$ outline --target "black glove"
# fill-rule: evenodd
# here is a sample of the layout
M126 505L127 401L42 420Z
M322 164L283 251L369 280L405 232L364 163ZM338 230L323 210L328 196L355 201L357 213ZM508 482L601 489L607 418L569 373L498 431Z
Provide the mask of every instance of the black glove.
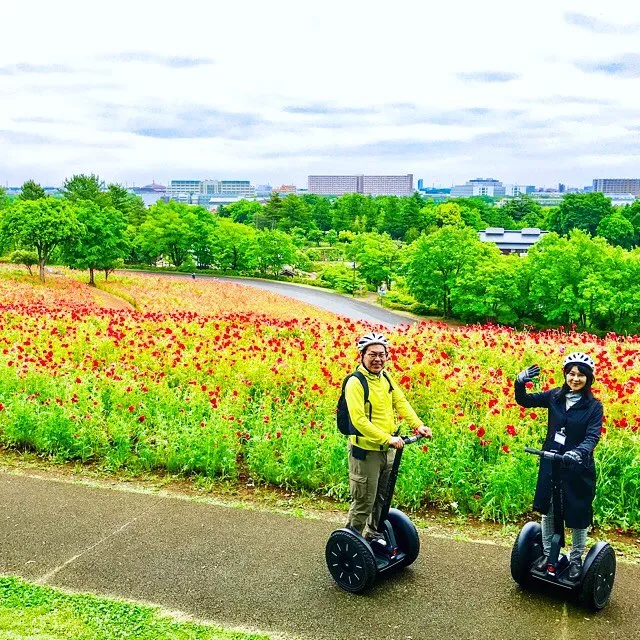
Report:
M540 368L537 364L529 367L518 374L516 380L517 382L524 383L530 381L539 376L540 372Z
M575 448L563 454L562 459L562 465L570 469L576 469L580 467L582 463L582 457L579 452Z

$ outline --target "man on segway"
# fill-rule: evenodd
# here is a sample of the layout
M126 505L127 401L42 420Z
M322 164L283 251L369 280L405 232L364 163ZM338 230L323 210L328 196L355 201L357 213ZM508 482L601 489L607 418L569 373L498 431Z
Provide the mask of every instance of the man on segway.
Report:
M385 368L388 357L388 342L384 335L372 331L361 338L357 346L362 361L355 373L349 377L344 388L344 392L350 421L353 427L354 435L349 436L348 451L350 489L352 500L348 516L347 527L363 535L367 541L383 550L387 543L378 527L383 506L387 497L390 477L396 450L404 448L404 441L398 434L395 416L396 411L420 436L432 438L431 429L425 426L407 400L399 386L395 384ZM368 388L367 401L365 405L365 390L360 376L364 376Z
M593 451L600 438L603 416L602 403L592 395L591 386L594 380L595 366L593 360L584 353L576 352L568 355L563 362L564 381L562 387L538 393L527 393L525 384L538 376L541 370L536 364L518 374L515 384L515 401L523 407L543 407L548 409L548 424L546 437L541 450L562 455L562 468L554 469L550 459L541 458L533 508L542 514L542 540L543 554L535 560L533 567L538 571L546 570L554 532L552 482L558 482L561 489L561 505L566 525L572 529L572 545L567 579L576 582L582 577L582 558L585 548L588 528L592 523L592 508L596 487L596 476Z

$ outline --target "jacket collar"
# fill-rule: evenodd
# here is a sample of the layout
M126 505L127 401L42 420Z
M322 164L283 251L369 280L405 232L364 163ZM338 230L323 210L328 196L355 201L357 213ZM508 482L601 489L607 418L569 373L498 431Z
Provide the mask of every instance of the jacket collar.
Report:
M380 374L375 374L371 372L362 364L358 365L358 370L362 372L366 377L372 380L378 380L382 378L382 372L385 370L383 369Z

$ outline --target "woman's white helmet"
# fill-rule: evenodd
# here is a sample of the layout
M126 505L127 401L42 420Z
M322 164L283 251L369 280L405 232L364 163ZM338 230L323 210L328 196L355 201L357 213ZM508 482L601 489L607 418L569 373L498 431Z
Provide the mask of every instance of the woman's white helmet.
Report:
M581 364L586 366L590 368L593 374L595 374L595 364L591 357L586 354L582 352L575 352L566 356L563 362L563 371L569 365Z
M361 353L369 346L377 344L384 346L386 351L388 348L388 342L384 335L379 333L371 332L361 337L357 344L358 351Z

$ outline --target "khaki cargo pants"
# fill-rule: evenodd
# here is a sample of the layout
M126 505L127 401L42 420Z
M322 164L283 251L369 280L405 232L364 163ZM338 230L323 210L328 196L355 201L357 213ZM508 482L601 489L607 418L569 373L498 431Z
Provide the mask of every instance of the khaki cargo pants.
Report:
M376 531L383 504L387 496L391 471L395 455L395 449L391 448L387 451L367 451L365 460L355 459L352 454L352 443L348 442L348 452L350 489L352 500L348 516L348 525L366 536Z

